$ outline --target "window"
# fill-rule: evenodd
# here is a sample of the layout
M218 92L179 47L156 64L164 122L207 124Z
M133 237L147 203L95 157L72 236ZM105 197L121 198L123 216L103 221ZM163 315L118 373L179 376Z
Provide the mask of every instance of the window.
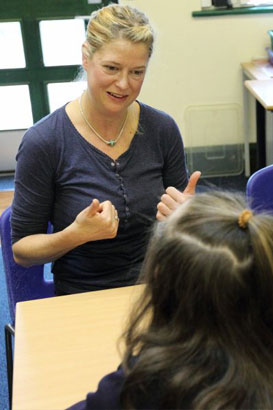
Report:
M60 107L66 103L80 96L86 88L86 81L77 81L73 82L52 83L47 85L49 101L49 107L51 112Z
M40 26L41 40L44 65L49 66L81 64L81 46L85 38L85 28L83 19L69 19L65 20L55 20L41 21Z
M0 0L0 107L1 111L0 130L27 128L54 109L75 98L75 94L79 95L83 89L83 85L74 81L78 74L81 64L81 45L85 37L85 20L79 16L89 16L91 12L110 3L110 0L86 0L82 2L75 0L69 0L64 7L64 1L48 0L42 3L36 0L28 0L27 8L24 1L12 0ZM119 0L111 0L111 3L117 3Z
M0 145L0 172L7 172L14 171L16 163L15 157L25 129L53 110L80 95L86 84L73 79L81 79L78 75L81 64L81 45L85 37L85 27L86 21L82 16L89 17L91 12L110 3L117 3L119 0L47 0L43 2L35 0L20 1L16 0L0 0Z
M21 68L26 66L22 39L20 23L18 22L0 22L0 57L1 55L0 64L0 69L11 68Z
M29 87L26 85L18 85L14 86L0 86L0 93L1 96L0 101L0 110L1 114L0 119L0 130L25 129L32 125L33 121L31 107L29 91Z

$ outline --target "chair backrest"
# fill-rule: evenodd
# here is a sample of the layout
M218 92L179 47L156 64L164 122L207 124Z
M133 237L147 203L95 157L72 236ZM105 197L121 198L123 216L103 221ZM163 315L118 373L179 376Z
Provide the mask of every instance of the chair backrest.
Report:
M260 210L271 211L273 212L273 165L269 165L255 172L248 180L246 188L246 193L248 201L252 208L258 211Z
M3 262L6 280L10 313L12 322L14 323L16 302L44 298L54 296L54 288L53 281L46 281L44 278L44 265L37 265L26 268L19 265L14 261L11 242L11 232L10 221L11 207L8 207L2 214L0 218L0 225L1 245L3 258Z

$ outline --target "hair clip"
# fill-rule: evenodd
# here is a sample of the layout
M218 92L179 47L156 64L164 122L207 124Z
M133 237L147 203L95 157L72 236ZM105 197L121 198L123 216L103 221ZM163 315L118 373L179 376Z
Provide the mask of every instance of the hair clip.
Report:
M244 209L241 213L238 218L238 224L240 228L245 229L247 226L249 220L253 215L252 211L248 209Z

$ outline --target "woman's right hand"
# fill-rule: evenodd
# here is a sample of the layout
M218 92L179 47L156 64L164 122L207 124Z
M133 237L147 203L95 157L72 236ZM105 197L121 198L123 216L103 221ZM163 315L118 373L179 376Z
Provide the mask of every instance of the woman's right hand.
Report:
M72 226L75 234L79 236L80 242L84 243L86 242L114 238L117 234L118 227L119 223L118 215L116 210L113 204L109 201L105 201L101 203L95 198L90 205L78 214Z
M14 258L17 263L23 266L29 266L37 264L43 264L54 261L73 249L87 242L105 239L111 239L115 237L117 233L119 222L117 211L110 201L106 201L101 203L95 198L90 205L78 214L73 223L61 231L50 234L35 234L27 236L21 239L12 246Z

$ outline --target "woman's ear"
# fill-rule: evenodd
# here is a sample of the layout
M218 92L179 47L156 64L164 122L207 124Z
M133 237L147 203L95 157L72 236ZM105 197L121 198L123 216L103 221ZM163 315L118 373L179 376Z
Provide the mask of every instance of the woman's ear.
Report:
M87 71L88 63L88 58L89 60L87 49L87 44L85 43L83 43L82 48L82 65L85 71Z

